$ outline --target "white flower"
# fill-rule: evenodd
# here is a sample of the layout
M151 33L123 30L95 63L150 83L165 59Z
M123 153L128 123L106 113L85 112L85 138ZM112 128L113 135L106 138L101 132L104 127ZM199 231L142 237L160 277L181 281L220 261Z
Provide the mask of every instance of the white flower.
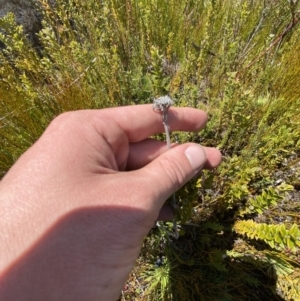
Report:
M156 99L154 99L153 104L153 109L163 111L167 109L172 105L174 104L174 101L168 96L163 96Z

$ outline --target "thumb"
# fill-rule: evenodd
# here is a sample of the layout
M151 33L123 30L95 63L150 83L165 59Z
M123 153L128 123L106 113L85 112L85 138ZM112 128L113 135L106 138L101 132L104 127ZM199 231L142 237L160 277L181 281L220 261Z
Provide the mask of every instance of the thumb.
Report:
M177 146L169 150L161 155L149 164L140 170L152 184L146 187L152 187L155 194L154 198L160 208L169 196L170 196L198 173L203 167L206 161L206 154L204 148L197 144L190 143Z

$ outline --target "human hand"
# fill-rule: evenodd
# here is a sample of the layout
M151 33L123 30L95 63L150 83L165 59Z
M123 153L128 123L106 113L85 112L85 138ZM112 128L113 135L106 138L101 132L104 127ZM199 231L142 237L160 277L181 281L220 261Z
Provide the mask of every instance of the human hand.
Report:
M163 132L161 115L153 111L150 105L141 105L98 110L75 111L60 115L49 126L41 137L13 166L0 183L0 210L1 214L0 227L0 300L56 300L92 300L103 301L116 300L140 251L144 237L152 227L157 219L170 217L170 211L163 205L166 199L193 177L203 168L212 168L220 164L221 158L219 151L213 148L207 148L191 143L175 146L168 150L165 143L147 138L154 134ZM208 116L202 111L189 108L169 108L169 123L172 131L197 131L204 127Z

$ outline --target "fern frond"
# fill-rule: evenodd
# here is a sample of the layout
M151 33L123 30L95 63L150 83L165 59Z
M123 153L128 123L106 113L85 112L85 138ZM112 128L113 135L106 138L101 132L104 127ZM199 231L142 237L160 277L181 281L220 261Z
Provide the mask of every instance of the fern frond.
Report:
M237 221L234 226L234 230L238 233L246 236L252 239L258 239L262 240L267 243L271 247L279 250L283 250L284 248L288 248L295 252L299 249L300 245L300 231L297 225L293 224L291 228L288 230L284 224L276 225L270 225L263 223L260 224L255 222L252 220L248 220L244 221Z

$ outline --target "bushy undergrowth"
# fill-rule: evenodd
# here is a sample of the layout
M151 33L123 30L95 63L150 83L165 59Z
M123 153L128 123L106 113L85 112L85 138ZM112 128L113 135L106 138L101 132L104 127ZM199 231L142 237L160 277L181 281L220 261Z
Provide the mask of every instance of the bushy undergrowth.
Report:
M10 14L0 20L0 39L4 46L0 54L0 172L2 176L22 153L37 139L52 119L64 111L89 108L100 108L132 104L150 103L154 97L169 94L176 102L176 106L189 106L206 110L210 117L209 125L199 133L172 133L173 139L182 143L191 141L220 148L224 156L223 164L215 171L204 171L201 178L193 180L177 193L179 208L177 215L180 237L175 239L171 224L161 224L154 228L146 239L142 253L121 295L121 300L233 300L300 300L300 247L299 190L300 86L300 25L299 1L221 0L167 0L83 1L57 0L53 7L45 0L41 0L36 3L42 17L42 29L37 33L39 44L32 45L23 34L22 27L14 23L14 16Z

